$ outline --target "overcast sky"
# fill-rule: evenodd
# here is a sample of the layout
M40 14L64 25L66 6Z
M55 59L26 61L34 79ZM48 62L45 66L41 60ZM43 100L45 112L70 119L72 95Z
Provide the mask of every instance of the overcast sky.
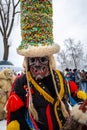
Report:
M53 39L61 45L63 43L64 39L71 37L72 38L83 41L84 41L86 45L87 43L87 0L54 0L53 4L54 10L54 38L56 39Z
M86 49L87 45L87 14L87 0L53 0L53 13L54 11L53 18L53 25L54 42L58 43L60 45L61 49L63 48L63 44L64 40L68 38L72 38L78 41L81 40L81 41L84 45ZM20 25L16 24L15 27L14 32L11 39L13 42L12 47L10 47L10 52L9 61L10 61L16 66L21 66L23 61L23 57L19 55L16 53L16 49L20 43L21 39L20 32ZM0 61L2 57L2 53L0 53Z

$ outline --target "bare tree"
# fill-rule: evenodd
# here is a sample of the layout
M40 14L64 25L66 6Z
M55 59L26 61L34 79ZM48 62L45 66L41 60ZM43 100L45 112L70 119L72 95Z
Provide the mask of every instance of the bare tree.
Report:
M67 64L67 58L66 51L62 50L62 51L58 53L57 57L57 61L61 64L62 69L66 68Z
M67 68L65 67L72 68L80 68L81 64L79 63L82 63L83 57L83 50L82 45L80 41L76 42L75 43L74 39L68 38L70 39L66 39L64 42L64 44L65 48L59 53L58 53L57 57L57 61L61 64L62 69Z
M67 55L72 62L73 65L74 63L74 68L78 68L78 67L80 64L80 62L83 58L83 50L81 42L79 40L77 43L73 40L75 39L68 38L70 39L66 39L64 42L66 47L67 53Z
M3 60L8 60L9 53L9 49L10 45L8 42L9 38L13 28L15 17L16 14L20 12L16 10L18 9L17 8L19 4L20 0L15 0L17 1L13 0L0 0L0 32L2 36L3 40L4 49Z

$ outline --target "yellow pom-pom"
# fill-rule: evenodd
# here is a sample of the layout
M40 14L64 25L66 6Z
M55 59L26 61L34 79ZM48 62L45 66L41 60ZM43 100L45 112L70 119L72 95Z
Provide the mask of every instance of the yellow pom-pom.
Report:
M77 92L77 97L83 100L87 99L87 96L85 92L80 90Z
M20 125L18 121L16 119L15 121L11 121L8 125L6 130L20 130Z

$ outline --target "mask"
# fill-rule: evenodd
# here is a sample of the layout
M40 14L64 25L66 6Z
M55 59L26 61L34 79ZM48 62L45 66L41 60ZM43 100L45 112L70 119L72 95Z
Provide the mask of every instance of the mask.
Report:
M49 65L49 61L48 57L34 57L30 58L29 56L28 60L29 62L28 63L30 70L30 72L35 79L38 80L42 79L50 74Z

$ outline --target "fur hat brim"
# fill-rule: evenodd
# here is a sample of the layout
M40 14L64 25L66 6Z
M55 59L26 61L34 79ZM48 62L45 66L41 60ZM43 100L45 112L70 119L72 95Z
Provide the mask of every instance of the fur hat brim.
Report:
M41 46L29 46L26 50L26 48L21 49L17 48L17 53L23 56L28 57L38 57L49 56L58 52L59 52L60 48L58 44L54 44L52 45L46 46L48 45L44 46L39 45Z

